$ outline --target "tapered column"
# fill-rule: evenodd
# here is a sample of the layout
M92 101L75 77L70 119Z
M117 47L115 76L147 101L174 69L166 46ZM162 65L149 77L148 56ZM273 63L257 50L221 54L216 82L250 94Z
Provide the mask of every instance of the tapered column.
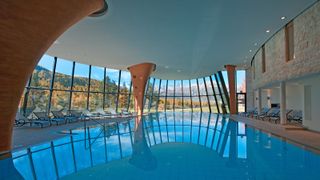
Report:
M134 100L135 104L134 109L135 107L135 112L137 113L137 117L136 121L139 122L140 122L141 118L141 116L143 113L143 106L145 89L147 81L150 75L155 69L156 65L152 63L142 63L140 64L139 64L128 67L129 72L130 70L131 75L133 90Z
M225 67L227 71L228 76L229 90L230 112L230 114L237 114L237 109L236 104L237 106L236 97L236 82L235 80L236 76L235 71L236 73L236 66L232 65L225 65Z
M262 108L262 92L261 88L258 88L257 93L257 106L258 114L261 114Z
M285 124L287 123L286 110L286 83L284 82L280 82L280 122L281 124Z
M13 125L15 116L22 93L28 79L39 60L56 39L71 26L83 18L104 8L105 4L104 0L27 0L1 0L0 5L0 87L0 152L10 150L11 146Z

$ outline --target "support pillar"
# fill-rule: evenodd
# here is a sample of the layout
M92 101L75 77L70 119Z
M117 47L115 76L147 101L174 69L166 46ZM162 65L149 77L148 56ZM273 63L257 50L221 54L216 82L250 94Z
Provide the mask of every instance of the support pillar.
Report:
M236 66L234 65L225 65L225 67L227 71L228 75L229 91L230 110L230 114L237 114L237 110L236 93L236 73L235 75L236 70Z
M1 0L0 5L0 84L0 152L9 151L11 149L13 125L16 113L21 96L27 81L39 60L56 39L71 26L87 16L99 12L106 7L105 0L53 0Z
M262 90L260 87L257 91L257 106L258 114L261 114L262 108Z
M136 121L136 125L140 123L141 117L143 114L143 109L144 95L147 82L148 79L151 73L155 70L156 66L155 64L151 63L140 63L142 64L133 65L129 67L128 68L131 74L132 86L133 86L134 106L135 111L137 114Z
M286 110L286 83L284 82L280 82L280 124L285 124L287 123Z

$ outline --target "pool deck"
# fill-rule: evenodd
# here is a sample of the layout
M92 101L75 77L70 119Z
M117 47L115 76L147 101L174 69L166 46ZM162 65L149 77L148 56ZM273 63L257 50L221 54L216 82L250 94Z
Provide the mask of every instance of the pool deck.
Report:
M290 142L303 148L308 149L316 153L320 154L320 133L318 132L311 131L303 127L296 125L289 124L285 125L276 124L265 121L240 116L236 115L231 115L230 118L237 121L242 122L257 129L259 129L267 133L271 133L271 134L280 138L284 140L288 140Z
M320 133L308 130L302 127L294 125L282 125L254 119L240 116L236 115L231 115L230 118L240 122L242 122L257 129L259 129L265 132L289 141L303 148L305 148L317 153L320 154ZM18 127L14 128L13 143L13 150L24 148L54 140L62 137L69 136L60 132L67 131L71 129L82 128L84 127L84 122L76 122L58 126L54 125L50 127L41 128L39 127ZM99 123L107 123L125 121L129 120L131 118L111 118L113 119L98 120ZM87 124L88 126L93 125L97 125L97 122L93 121L88 121Z

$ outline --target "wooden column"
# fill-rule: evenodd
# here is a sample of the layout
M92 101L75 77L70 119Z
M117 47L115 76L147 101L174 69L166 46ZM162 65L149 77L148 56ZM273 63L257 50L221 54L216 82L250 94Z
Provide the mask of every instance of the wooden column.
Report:
M136 126L141 119L141 115L143 114L143 105L145 89L147 81L150 75L155 69L156 65L152 63L140 63L142 64L133 65L127 68L130 71L131 75L133 90L134 100L135 104L134 108L136 113L137 111Z
M39 60L56 39L71 26L87 16L101 10L106 6L104 0L59 0L1 0L0 5L0 88L0 152L7 151L11 149L12 134L14 119L23 90L27 82L28 78L31 74Z
M236 104L237 106L236 97L236 79L235 81L236 75L236 66L234 65L225 65L225 67L227 71L228 77L229 88L229 92L230 110L230 114L237 114L237 109Z

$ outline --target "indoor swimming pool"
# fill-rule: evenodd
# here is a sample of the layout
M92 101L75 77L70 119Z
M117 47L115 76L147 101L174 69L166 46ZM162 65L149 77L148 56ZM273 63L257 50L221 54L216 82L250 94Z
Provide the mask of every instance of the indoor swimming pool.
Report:
M231 120L228 116L206 113L176 112L168 112L166 113L153 113L143 117L140 122L130 119L116 123L102 124L67 131L67 136L50 142L15 151L10 154L2 155L0 163L1 169L0 179L127 179L273 179L315 179L318 175L320 164L320 155L256 129L249 127L243 123Z

